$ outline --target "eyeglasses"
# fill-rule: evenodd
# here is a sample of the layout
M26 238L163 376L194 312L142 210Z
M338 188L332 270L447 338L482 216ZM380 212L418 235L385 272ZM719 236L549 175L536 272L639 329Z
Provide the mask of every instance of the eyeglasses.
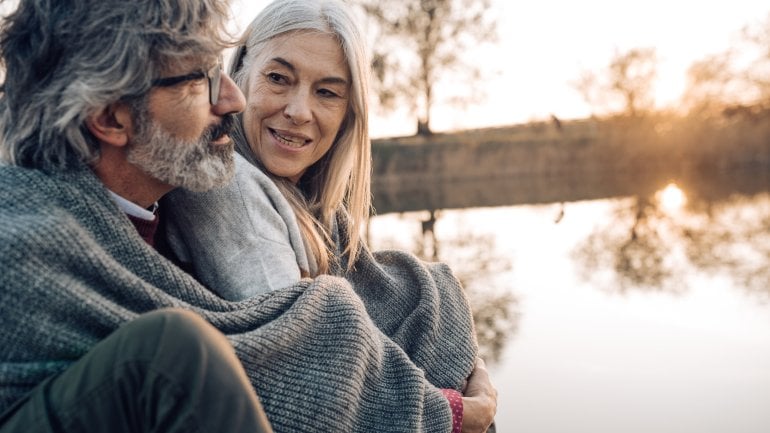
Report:
M217 103L220 91L222 64L221 57L212 68L205 72L199 71L184 75L161 78L156 79L151 82L151 86L166 87L174 86L183 82L205 78L207 78L209 86L209 100L211 105L215 105Z

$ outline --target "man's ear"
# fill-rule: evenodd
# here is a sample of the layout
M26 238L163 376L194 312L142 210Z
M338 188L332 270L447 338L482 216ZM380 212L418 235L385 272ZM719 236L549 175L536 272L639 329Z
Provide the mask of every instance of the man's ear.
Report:
M132 130L131 113L129 108L126 104L118 102L110 105L98 112L87 117L85 121L86 126L91 133L101 142L110 146L121 147L127 145Z

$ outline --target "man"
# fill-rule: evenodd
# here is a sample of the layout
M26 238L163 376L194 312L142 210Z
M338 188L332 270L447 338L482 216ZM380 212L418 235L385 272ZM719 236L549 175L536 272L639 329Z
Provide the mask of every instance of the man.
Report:
M2 103L3 159L15 165L50 170L51 179L31 170L3 168L4 186L25 178L43 188L56 188L55 172L95 189L99 183L81 180L86 170L81 161L91 161L93 172L127 213L142 215L161 195L178 185L204 189L225 182L232 169L231 143L227 133L233 114L243 109L244 98L229 78L220 76L218 57L225 44L220 36L227 6L222 0L182 1L174 4L119 2L23 2L3 26L2 49L7 70ZM271 431L259 401L230 345L222 335L196 315L180 310L159 310L129 322L100 343L93 345L121 322L90 324L97 327L82 333L76 346L56 334L75 330L58 324L77 320L81 317L54 317L61 310L16 303L19 291L6 280L28 278L12 269L16 260L25 260L24 249L36 249L36 245L22 246L5 232L2 250L3 269L8 271L2 289L4 335L0 410L8 409L0 420L0 430L26 432L49 431ZM36 282L28 281L25 288L46 287L46 280L67 279L67 272L44 275ZM71 194L60 195L68 204L47 209L64 210L71 206L89 206L86 191L80 204ZM81 228L64 217L29 215L31 219ZM87 248L95 236L82 233L74 235L84 241L72 249ZM3 197L2 209L13 208L23 196ZM20 349L31 344L29 338L49 341L38 346L45 352ZM32 331L18 334L20 325ZM67 366L62 374L48 375ZM33 203L46 197L29 197ZM64 301L47 298L53 305ZM3 219L13 226L14 217Z
M3 22L0 43L6 73L0 105L0 155L6 164L0 168L0 418L0 431L271 431L261 408L276 431L450 431L453 410L438 387L458 389L473 369L466 392L463 431L482 431L492 420L496 398L482 364L474 369L475 341L452 338L450 346L441 339L470 324L465 300L451 298L439 308L428 309L433 295L457 293L450 280L440 287L427 279L417 289L405 284L398 302L415 301L408 320L392 316L394 326L371 322L366 296L357 294L344 280L326 276L240 303L224 302L151 248L158 198L177 186L199 191L222 185L232 174L232 144L228 135L232 116L244 108L243 96L222 70L218 57L229 42L223 37L227 8L226 0L21 0L19 8Z

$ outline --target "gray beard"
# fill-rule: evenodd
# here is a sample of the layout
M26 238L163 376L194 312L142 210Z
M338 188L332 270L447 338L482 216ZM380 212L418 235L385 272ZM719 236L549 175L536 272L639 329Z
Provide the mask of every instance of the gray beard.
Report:
M128 161L163 183L176 187L181 187L193 191L200 192L224 185L232 179L234 172L234 145L232 141L227 145L212 145L212 128L208 128L198 140L181 140L169 134L147 116L139 115L137 119L138 131L127 152Z

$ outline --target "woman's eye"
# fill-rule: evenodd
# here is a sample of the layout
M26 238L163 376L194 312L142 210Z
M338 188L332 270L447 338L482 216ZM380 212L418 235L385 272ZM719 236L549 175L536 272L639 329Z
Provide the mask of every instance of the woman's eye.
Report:
M331 90L322 88L318 90L318 94L326 98L332 98L340 96L335 92Z

